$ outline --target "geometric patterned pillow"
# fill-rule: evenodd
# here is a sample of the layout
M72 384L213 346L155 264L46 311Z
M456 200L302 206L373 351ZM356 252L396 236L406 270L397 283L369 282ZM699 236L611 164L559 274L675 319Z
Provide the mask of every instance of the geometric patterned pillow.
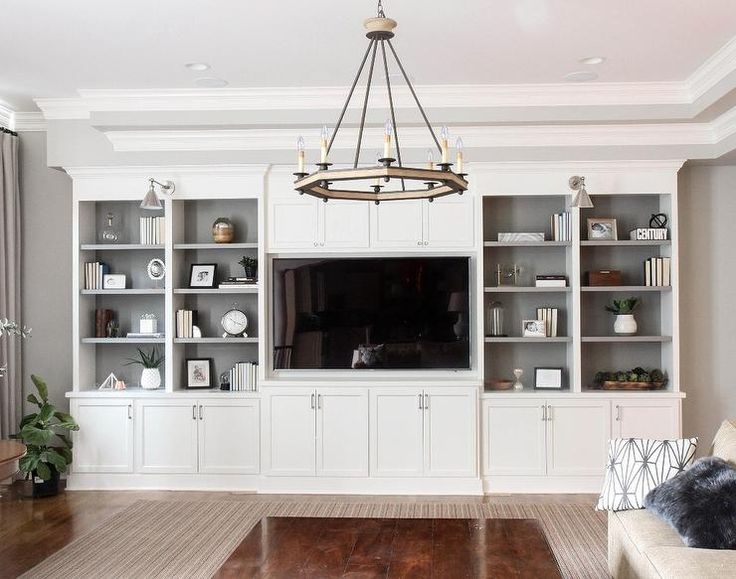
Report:
M691 465L694 459L697 443L697 438L670 440L630 439L610 439L605 479L596 510L618 511L644 508L644 499L649 491L682 472Z

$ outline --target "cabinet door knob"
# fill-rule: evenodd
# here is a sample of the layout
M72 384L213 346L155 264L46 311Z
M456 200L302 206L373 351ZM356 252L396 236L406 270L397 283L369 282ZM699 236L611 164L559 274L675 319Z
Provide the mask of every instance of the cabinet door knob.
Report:
M324 245L324 242L320 242L320 246L324 247L325 243Z
M314 247L317 247L318 246L318 242L315 241L314 243Z
M424 241L424 245L427 246L429 245L429 242L428 241Z
M422 241L421 240L417 242L417 245L420 246L422 245Z

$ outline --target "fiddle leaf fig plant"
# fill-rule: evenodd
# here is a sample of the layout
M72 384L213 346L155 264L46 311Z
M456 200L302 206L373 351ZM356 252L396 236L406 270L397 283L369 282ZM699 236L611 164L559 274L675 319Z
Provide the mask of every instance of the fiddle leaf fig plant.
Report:
M69 432L79 430L79 426L70 414L59 411L48 399L48 388L44 380L36 375L31 375L32 380L38 392L29 394L26 400L38 407L37 411L26 415L21 420L19 433L13 437L23 442L27 448L27 453L19 462L19 470L28 478L35 475L45 481L52 479L54 470L61 474L66 472L68 465L72 463L72 442Z
M605 306L606 311L613 313L615 315L627 315L632 314L639 304L639 298L630 297L630 298L618 300L614 300L612 305Z

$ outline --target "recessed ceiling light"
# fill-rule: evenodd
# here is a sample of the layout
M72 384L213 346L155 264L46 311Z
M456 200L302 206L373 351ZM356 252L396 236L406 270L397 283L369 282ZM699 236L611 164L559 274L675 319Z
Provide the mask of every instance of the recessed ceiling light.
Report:
M192 62L194 63L189 63L185 64L185 68L186 68L193 71L203 71L208 70L211 68L209 64L200 62Z
M200 87L211 88L221 88L226 86L229 84L226 80L214 77L201 77L203 78L198 78L194 81L196 85Z
M591 56L593 57L588 57L580 59L578 63L585 65L598 65L603 63L606 59L600 56Z
M575 71L565 75L563 79L568 82L585 82L595 80L598 78L598 74L592 71Z

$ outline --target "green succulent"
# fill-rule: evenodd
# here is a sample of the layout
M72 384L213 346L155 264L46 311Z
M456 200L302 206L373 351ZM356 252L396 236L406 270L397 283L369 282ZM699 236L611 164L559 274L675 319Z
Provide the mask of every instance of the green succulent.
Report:
M138 357L130 357L126 359L125 365L139 365L147 369L152 369L159 368L164 360L164 355L159 356L155 345L152 349L150 354L147 354L141 349L137 347Z
M612 305L605 306L606 311L610 312L616 315L627 315L632 313L640 303L639 298L630 297L625 299L618 300L614 300Z

